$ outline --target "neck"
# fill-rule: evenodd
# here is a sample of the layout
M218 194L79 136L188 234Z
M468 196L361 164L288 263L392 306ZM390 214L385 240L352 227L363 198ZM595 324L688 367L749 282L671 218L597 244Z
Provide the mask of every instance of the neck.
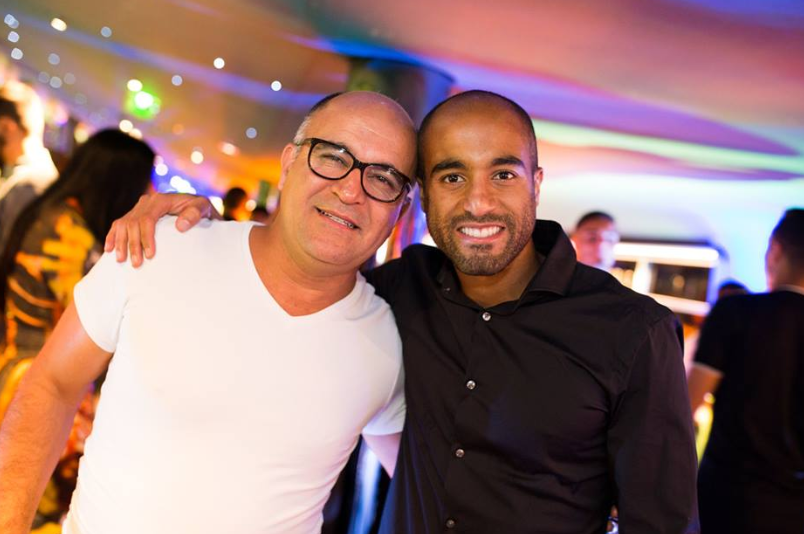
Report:
M488 308L501 303L519 299L527 286L540 267L541 260L531 240L530 239L524 249L501 271L493 275L484 276L470 275L457 271L463 292L472 300L481 306Z
M322 266L318 268L312 268L308 265L303 265L296 261L283 240L278 225L254 226L249 237L249 245L252 257L261 280L275 301L291 316L302 316L318 312L346 297L352 290L356 282L356 272L335 272Z
M771 288L771 290L775 290L787 287L795 287L804 290L804 274L800 274L796 275L791 275L777 281Z

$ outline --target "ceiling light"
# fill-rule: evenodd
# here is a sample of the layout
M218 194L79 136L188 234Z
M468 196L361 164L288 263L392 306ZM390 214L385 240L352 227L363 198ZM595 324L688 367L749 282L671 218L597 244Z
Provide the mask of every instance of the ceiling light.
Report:
M62 85L62 79L57 76L52 76L49 83L52 88L57 89L61 87Z
M74 84L76 80L75 76L72 73L68 72L64 74L64 83L70 85Z
M141 130L140 130L136 128L132 128L128 133L130 136L136 139L142 139L143 134L142 134Z
M49 83L50 79L50 76L47 72L41 71L38 76L38 80L42 83L45 84Z
M77 104L81 105L85 105L87 102L87 98L84 94L80 93L77 93L74 99Z
M67 29L67 25L66 22L59 18L53 18L51 21L51 26L58 31L63 32Z
M23 54L22 50L18 48L13 48L10 54L12 58L13 59L18 60L22 59L24 54Z
M219 57L213 61L214 68L218 69L223 69L225 65L225 62L223 58Z
M141 91L143 87L143 85L141 81L137 79L131 79L127 82L127 86L128 90L134 92Z
M7 38L9 42L15 43L19 41L19 34L16 32L12 30L13 31L10 31Z
M194 149L190 155L190 159L194 164L198 165L202 163L203 163L204 159L203 153L198 149Z
M174 75L171 79L171 83L175 86L181 86L183 82L183 78L179 75Z
M48 62L52 65L58 65L60 62L60 57L59 55L55 53L51 53L48 57Z
M238 147L231 143L227 142L221 142L218 147L221 152L229 156L236 156L239 152Z
M279 91L282 89L282 85L280 81L276 80L272 82L270 86L273 91Z
M120 121L119 125L119 129L125 133L129 133L133 128L133 124L130 120L124 119Z
M112 31L109 27L105 26L101 28L100 33L103 37L107 38L111 37L112 33Z
M74 130L74 138L77 143L80 144L84 143L89 137L89 130L86 124L80 121L76 126Z
M254 127L250 127L246 130L245 134L249 139L253 139L257 137L257 131Z
M155 167L155 171L157 175L162 176L166 176L169 171L169 169L167 165L163 163L158 163Z
M7 14L4 19L5 24L14 29L18 28L19 24L19 22L13 15L9 14Z

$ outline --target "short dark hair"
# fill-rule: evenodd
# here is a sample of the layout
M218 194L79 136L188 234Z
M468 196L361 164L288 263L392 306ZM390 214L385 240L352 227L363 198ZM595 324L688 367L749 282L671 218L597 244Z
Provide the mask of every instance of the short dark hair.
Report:
M791 208L786 211L779 222L773 230L771 235L772 239L779 243L792 266L796 269L804 269L804 209L800 208Z
M228 190L225 194L222 201L225 210L227 211L237 207L240 204L247 198L247 194L245 190L239 187L233 187Z
M22 126L22 119L16 102L10 100L0 96L0 117L7 117L11 119L19 125Z
M579 228L583 225L590 221L598 219L602 219L607 221L611 223L615 223L615 219L609 213L602 211L592 211L585 214L580 218L576 224L575 229Z
M417 176L423 182L425 177L422 159L423 149L422 141L432 122L444 106L461 103L465 101L491 101L501 105L514 113L521 125L528 138L529 148L531 158L530 162L534 170L538 167L538 157L537 142L532 120L528 113L518 104L512 100L497 93L481 90L469 90L455 95L446 99L434 107L424 118L419 129L418 140L418 149L419 159L417 169Z

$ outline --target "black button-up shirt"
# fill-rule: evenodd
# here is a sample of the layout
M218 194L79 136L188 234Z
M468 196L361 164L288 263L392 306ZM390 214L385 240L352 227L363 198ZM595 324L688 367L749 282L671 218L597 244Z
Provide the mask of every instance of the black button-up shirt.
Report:
M382 533L603 533L611 504L619 505L622 533L683 533L696 523L696 458L677 319L667 309L621 285L609 274L577 263L571 243L556 222L538 221L533 240L544 261L520 299L484 309L464 295L452 264L439 249L418 245L407 248L402 257L375 270L369 277L380 295L392 305L403 342L406 379L407 417L397 466L383 516Z

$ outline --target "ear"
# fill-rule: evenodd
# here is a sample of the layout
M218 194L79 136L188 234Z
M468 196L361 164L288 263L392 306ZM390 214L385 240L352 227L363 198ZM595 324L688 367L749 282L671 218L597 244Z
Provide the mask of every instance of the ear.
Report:
M289 168L293 163L298 155L296 151L299 147L289 142L284 148L280 157L281 173L278 188L280 191L283 189L287 176Z
M414 200L417 188L415 184L412 189L406 194L403 200L400 212L397 219L397 222L403 218L412 205Z
M541 167L537 167L537 168L533 175L534 190L534 194L536 205L538 206L540 198L540 190L543 178L543 170Z
M426 195L426 191L424 185L424 179L420 177L417 177L416 182L418 188L421 208L424 213L427 213L428 204Z

